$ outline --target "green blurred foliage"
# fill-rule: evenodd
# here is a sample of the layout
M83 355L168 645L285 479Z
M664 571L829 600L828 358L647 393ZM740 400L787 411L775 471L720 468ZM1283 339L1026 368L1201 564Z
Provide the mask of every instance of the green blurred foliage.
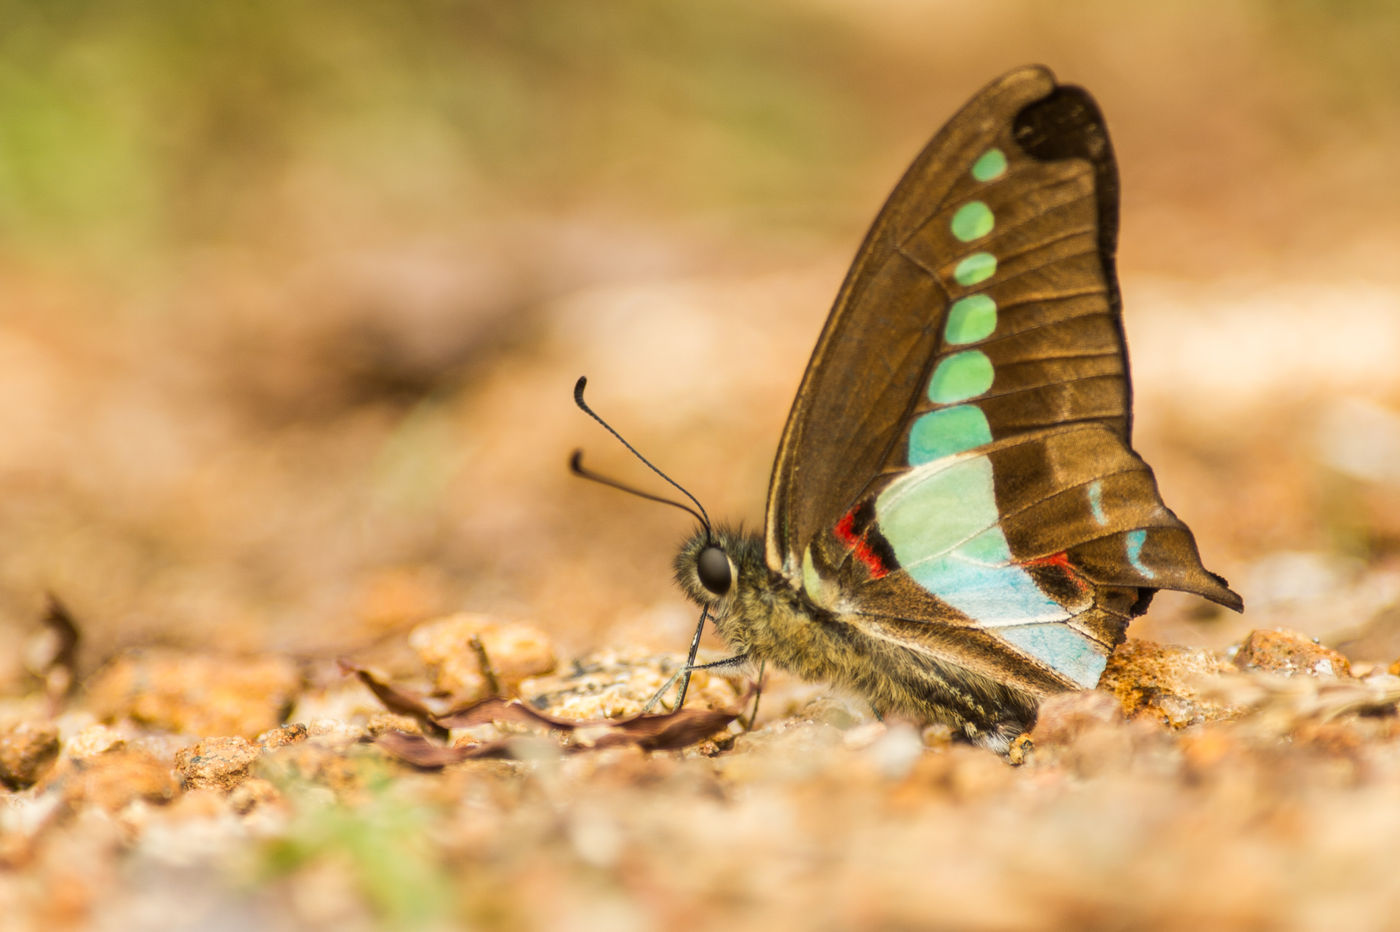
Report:
M361 895L383 929L439 928L456 908L456 894L434 847L433 825L440 815L418 799L381 762L360 756L357 763L367 787L351 801L328 800L329 792L288 774L275 775L280 789L298 802L297 813L285 833L265 843L249 878L259 885L284 877L292 886L301 883L307 870L328 869L346 874L347 886ZM354 904L333 904L342 913Z
M921 118L931 78L948 77L950 102L1023 57L1047 59L1070 74L1096 59L1129 68L1135 42L1182 43L1181 66L1222 37L1246 59L1251 42L1278 45L1276 84L1306 83L1295 112L1275 115L1293 141L1330 137L1314 116L1376 126L1392 123L1400 70L1391 46L1400 29L1400 6L1388 0L1248 0L1220 9L1199 1L1141 11L1103 2L1048 6L1028 0L1000 0L973 11L941 3L879 3L860 10L826 3L644 0L429 0L399 4L356 0L189 2L185 0L0 0L0 251L124 262L168 246L251 239L277 249L307 227L354 228L381 221L386 229L485 222L496 216L606 205L613 211L695 217L721 211L735 223L825 220L822 192L849 185L852 166L890 146L890 107Z
M1273 32L1290 61L1305 69L1318 83L1335 115L1362 122L1383 121L1386 128L1393 128L1400 91L1400 56L1396 56L1396 44L1400 37L1400 5L1391 0L1276 0L1258 6L1257 15Z
M854 103L831 64L840 38L814 17L735 0L704 3L448 0L395 4L333 0L190 3L183 0L41 3L3 0L0 14L0 243L10 248L87 245L123 253L154 245L220 238L265 224L274 236L280 210L314 212L319 204L360 191L384 209L470 216L508 198L518 209L592 197L645 206L777 198L808 181L835 145L861 138L839 130L853 119Z

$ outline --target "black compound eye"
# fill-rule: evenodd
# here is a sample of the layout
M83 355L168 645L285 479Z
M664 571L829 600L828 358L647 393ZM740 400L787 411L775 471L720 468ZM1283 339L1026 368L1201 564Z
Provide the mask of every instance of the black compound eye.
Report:
M699 554L697 561L697 575L702 585L711 592L717 595L724 595L731 587L732 577L729 562L723 550L716 545L707 545Z

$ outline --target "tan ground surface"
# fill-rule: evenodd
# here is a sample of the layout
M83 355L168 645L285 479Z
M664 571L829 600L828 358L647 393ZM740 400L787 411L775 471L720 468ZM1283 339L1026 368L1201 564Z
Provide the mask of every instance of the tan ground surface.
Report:
M1390 928L1400 796L1391 664L1400 658L1400 190L1400 89L1390 5L1243 4L827 3L424 4L414 16L368 4L192 6L170 3L82 7L0 3L0 282L0 638L0 767L15 785L0 805L0 928L722 927L1190 928ZM1113 131L1125 191L1120 270L1135 378L1137 447L1155 467L1167 501L1195 530L1206 562L1246 597L1243 618L1164 595L1133 629L1138 640L1205 649L1143 707L1140 692L1067 699L1021 767L895 722L885 728L824 690L773 678L755 729L673 750L590 748L604 733L513 738L502 755L419 772L365 739L422 723L390 713L335 661L345 656L406 689L428 690L443 658L410 639L422 623L467 611L513 631L527 624L561 664L603 652L602 674L643 685L656 656L684 650L695 617L669 583L670 549L687 528L677 513L572 480L563 464L576 446L614 475L641 474L569 401L573 380L587 373L592 402L720 516L758 523L776 435L837 282L881 198L920 143L980 84L1028 60L1093 90ZM1348 676L1234 672L1227 652L1251 632L1283 626L1349 658ZM72 665L46 666L43 619L52 594L82 633ZM458 687L480 675L471 652L456 657ZM715 679L706 695L723 705L744 688Z

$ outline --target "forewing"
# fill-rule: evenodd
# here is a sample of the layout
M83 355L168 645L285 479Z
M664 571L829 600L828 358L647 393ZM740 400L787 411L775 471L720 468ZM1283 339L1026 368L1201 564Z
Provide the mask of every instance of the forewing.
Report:
M1049 70L1034 66L1010 73L978 93L922 150L884 205L852 265L814 351L783 434L770 485L767 515L767 555L770 565L794 577L806 544L835 522L883 472L901 468L910 429L920 423L918 438L965 443L1077 419L1095 418L1127 440L1130 406L1111 257L1116 236L1117 182L1108 141L1091 101L1078 89L1057 87ZM993 367L1002 366L982 419L958 409L935 423L917 419L937 364L962 353L939 382L945 398L966 390L982 361L964 353L973 343ZM930 460L947 451L934 444L921 451ZM1081 150L1063 159L1066 147Z
M979 93L925 148L891 195L863 245L821 335L784 433L770 488L766 559L820 604L845 612L982 629L1070 683L1093 683L1127 622L1156 588L1182 588L1238 609L1240 598L1202 567L1190 531L1161 502L1152 473L1130 448L1130 392L1114 265L1118 191L1112 152L1101 116L1085 91L1056 85L1046 69L1029 67L1009 74Z

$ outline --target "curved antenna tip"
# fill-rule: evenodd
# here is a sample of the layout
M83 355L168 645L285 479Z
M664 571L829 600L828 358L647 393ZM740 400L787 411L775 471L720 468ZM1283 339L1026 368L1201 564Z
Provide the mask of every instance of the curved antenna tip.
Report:
M570 461L571 470L577 475L594 480L644 498L674 505L693 514L710 534L712 526L704 509L695 496L658 468L632 446L606 421L588 406L582 397L587 381L586 376L580 376L575 384L574 397L577 407L590 416L609 432L631 453L663 480L679 491L695 505L695 510L686 505L646 493L584 469L581 464L582 450L575 451Z

